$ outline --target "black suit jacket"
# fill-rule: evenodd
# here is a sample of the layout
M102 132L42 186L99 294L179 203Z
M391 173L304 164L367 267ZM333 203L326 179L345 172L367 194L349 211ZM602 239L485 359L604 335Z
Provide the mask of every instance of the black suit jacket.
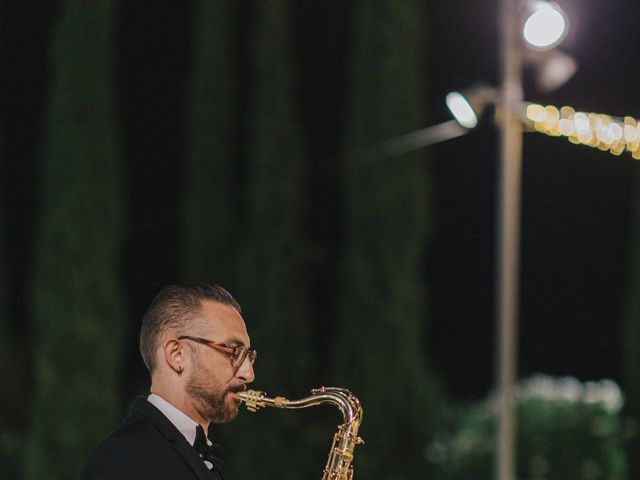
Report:
M133 403L130 414L123 423L96 448L81 473L81 480L172 480L187 479L210 480L224 480L220 472L210 472L193 447L169 420L154 406L141 396ZM221 465L215 465L220 469Z

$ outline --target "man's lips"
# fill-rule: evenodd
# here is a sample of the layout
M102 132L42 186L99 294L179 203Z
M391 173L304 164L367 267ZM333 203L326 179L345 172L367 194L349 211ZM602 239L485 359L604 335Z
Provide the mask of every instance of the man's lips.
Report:
M246 390L247 389L246 385L243 384L238 386L232 387L228 389L228 393L232 395L235 400L239 403L241 401L238 397L237 394Z

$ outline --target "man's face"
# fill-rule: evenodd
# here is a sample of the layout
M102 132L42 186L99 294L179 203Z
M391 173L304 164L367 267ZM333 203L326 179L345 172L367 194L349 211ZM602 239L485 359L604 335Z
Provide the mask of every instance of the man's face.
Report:
M250 359L247 357L239 367L235 368L231 365L231 360L224 350L212 348L206 345L191 342L195 352L193 365L186 380L185 390L193 402L195 408L201 416L213 423L226 423L236 418L240 403L235 394L246 389L245 385L253 381L254 373ZM216 302L206 301L202 303L199 321L194 322L194 329L189 334L223 344L250 346L250 341L243 319L234 308Z

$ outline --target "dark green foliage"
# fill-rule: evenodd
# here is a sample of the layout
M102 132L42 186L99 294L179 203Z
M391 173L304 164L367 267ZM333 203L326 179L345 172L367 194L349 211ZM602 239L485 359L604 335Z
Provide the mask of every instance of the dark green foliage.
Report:
M517 405L518 437L517 460L517 477L523 479L554 480L576 479L593 480L605 479L622 480L626 478L627 466L624 450L618 388L611 382L592 383L585 385L571 379L552 379L548 377L538 377L529 380L528 384L537 387L521 389ZM434 472L434 478L441 480L460 480L472 478L491 478L494 464L495 426L495 416L491 410L491 401L457 409L451 408L446 415L441 428L428 450L430 460L439 467Z
M342 270L341 321L335 338L334 381L350 388L362 401L365 412L362 434L367 444L358 448L355 464L360 478L409 479L424 475L427 467L423 453L428 437L428 426L436 395L434 383L430 377L424 354L426 311L426 293L423 283L423 264L428 238L429 211L428 170L423 153L411 153L399 157L369 162L356 154L346 159L343 187L345 231L346 240ZM355 151L389 138L423 127L421 98L424 88L421 11L419 1L361 1L356 5L354 31L356 35L351 54L353 67L347 151Z
M119 273L122 230L121 177L113 108L112 79L112 34L113 2L106 0L68 0L61 3L60 15L53 33L51 61L53 72L45 126L46 134L42 155L41 210L32 294L36 385L31 412L31 423L24 450L25 478L75 479L91 448L116 424L119 414L118 386L123 312Z
M2 190L0 188L0 361L6 365L8 359L8 336L7 338L8 325L6 319L5 286L4 265L4 223L5 219L4 215ZM9 410L7 399L8 395L0 395L0 477L5 478L9 472L7 471L6 466L9 461L9 443L11 439L8 429L7 421ZM3 369L0 375L0 384L6 387L9 383L7 373L8 369Z
M185 278L190 282L203 281L215 281L230 288L235 278L234 268L237 251L235 244L237 237L237 179L235 175L237 160L233 146L237 127L236 118L238 114L237 90L233 82L232 41L232 8L235 2L223 0L219 1L198 0L194 3L191 70L187 114L187 123L189 135L187 147L187 177L182 254Z
M264 344L271 352L278 353L278 341L283 346L298 341L302 347L306 342L307 330L304 320L304 285L301 281L304 256L300 246L302 238L301 224L304 205L302 191L304 159L299 130L295 118L293 96L293 72L287 34L288 2L273 0L259 4L253 42L253 73L249 123L249 146L245 212L246 224L242 241L239 267L244 303L251 314L252 329L257 345ZM277 387L289 386L291 371L283 368L280 362L266 358L260 362L260 372ZM296 369L308 369L308 360L298 358ZM266 346L275 340L277 344Z
M302 188L305 161L292 92L295 87L289 36L289 2L278 0L257 2L251 44L251 90L249 95L246 182L242 215L245 220L239 239L238 296L243 308L253 343L261 352L256 368L256 387L266 390L273 395L302 396L308 393L310 373L310 326L303 273L305 260L302 221L304 205ZM250 417L246 414L233 426L233 444L242 454L230 454L231 469L235 478L249 478L259 471L261 478L296 479L310 476L309 445L305 445L305 415L270 410Z
M15 460L18 449L16 434L10 430L9 417L11 413L11 407L9 399L14 397L5 390L0 396L0 478L11 478L17 475L18 462ZM4 206L2 201L4 197L0 194L0 360L3 365L12 365L9 335L9 327L7 314L6 289L7 282L4 253L4 239L5 225ZM0 384L5 389L11 388L10 373L13 369L5 368L0 373Z
M636 188L634 199L631 237L629 259L628 285L625 300L625 313L621 331L622 335L620 340L623 354L623 387L627 400L625 407L625 413L628 417L628 423L636 426L630 429L627 448L630 465L630 478L636 479L640 478L640 458L637 454L640 450L640 435L638 426L640 425L640 290L640 190ZM640 185L640 176L636 175L636 185Z

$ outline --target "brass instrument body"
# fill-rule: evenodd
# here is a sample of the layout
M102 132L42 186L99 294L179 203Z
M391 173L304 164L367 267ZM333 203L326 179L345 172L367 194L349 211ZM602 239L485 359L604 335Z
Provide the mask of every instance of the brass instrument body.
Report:
M268 407L287 409L302 409L324 404L331 404L338 407L343 416L344 423L338 426L338 430L334 435L332 447L323 473L322 480L351 480L353 476L353 467L352 463L355 446L364 442L357 434L363 418L363 410L358 399L346 389L331 387L322 387L317 389L313 389L310 396L297 400L292 400L282 397L268 397L264 392L249 390L238 394L238 398L244 402L249 411L254 412L261 408Z

